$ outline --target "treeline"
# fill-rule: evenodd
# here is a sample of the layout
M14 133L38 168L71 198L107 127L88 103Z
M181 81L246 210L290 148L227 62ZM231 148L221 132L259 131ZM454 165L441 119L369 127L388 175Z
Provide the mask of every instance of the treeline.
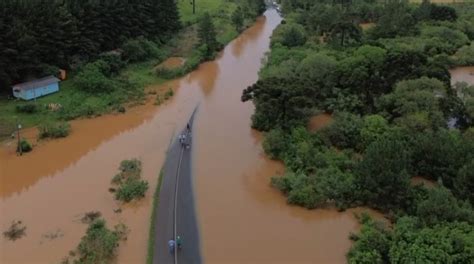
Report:
M180 28L179 14L174 0L69 0L62 1L50 0L35 1L31 0L5 0L0 2L0 86L3 91L8 90L10 84L22 81L28 78L42 75L52 72L59 68L70 69L96 58L101 53L119 48L127 40L141 36L158 42Z
M393 224L391 228L364 217L361 234L351 236L356 241L348 256L349 263L402 263L413 262L470 263L474 257L474 195L474 86L463 84L452 85L448 69L454 65L472 65L467 56L473 51L474 3L455 6L440 6L425 2L420 5L412 5L404 1L390 1L383 3L372 1L321 1L287 0L283 2L286 19L272 36L272 50L258 82L244 90L242 101L252 100L256 107L252 120L252 127L266 132L263 148L271 158L284 161L287 170L284 176L272 178L272 184L287 196L288 202L309 208L336 207L342 210L351 207L366 206L380 210ZM310 131L307 127L309 119L320 113L332 114L333 120L329 125L317 131ZM434 186L416 185L413 181L416 176L432 182ZM371 28L363 30L358 23L369 21L375 23Z

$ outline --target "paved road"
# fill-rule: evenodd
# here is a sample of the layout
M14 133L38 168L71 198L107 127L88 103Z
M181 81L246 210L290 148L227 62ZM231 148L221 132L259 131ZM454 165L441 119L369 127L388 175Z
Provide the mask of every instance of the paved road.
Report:
M174 139L168 151L164 167L163 181L161 187L155 224L156 225L153 263L163 264L172 263L202 263L199 241L199 232L196 218L192 176L192 157L191 153L192 147L192 137L188 136L187 141L190 145L189 149L183 148L177 138ZM182 240L182 249L177 251L176 257L169 252L167 243L170 239L174 239L176 229L176 235L180 236ZM189 121L191 128L194 120L195 111ZM175 213L175 197L177 197L176 202L176 216ZM180 132L185 133L186 129Z

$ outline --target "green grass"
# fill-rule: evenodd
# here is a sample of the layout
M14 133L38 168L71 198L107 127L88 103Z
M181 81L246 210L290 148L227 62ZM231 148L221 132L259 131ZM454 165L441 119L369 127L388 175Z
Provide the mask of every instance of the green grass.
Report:
M120 75L127 77L131 83L136 84L137 88L127 90L125 94L123 89L106 95L96 94L88 94L75 88L73 81L74 76L70 74L69 79L60 83L60 92L40 98L32 102L38 105L39 111L35 113L18 113L15 106L27 103L21 100L8 100L0 98L0 139L7 137L15 131L17 119L24 128L33 127L41 124L73 119L81 117L93 117L119 109L123 109L123 104L130 100L140 100L143 96L143 88L152 84L161 84L167 80L156 74L154 67L159 63L155 58L144 62L128 64ZM185 28L163 47L169 56L181 56L187 58L193 57L198 41L196 24L203 13L208 12L212 15L216 29L218 41L225 45L239 35L230 21L231 12L238 6L234 1L226 0L196 0L196 14L192 15L192 5L189 4L191 0L178 0L178 7ZM63 111L53 112L46 107L49 103L62 104ZM188 72L183 70L181 75ZM192 66L189 70L195 69Z
M192 0L178 0L178 6L180 13L181 19L184 25L192 24L197 22L200 17L203 13L208 12L213 16L220 13L224 12L230 8L231 9L235 8L236 4L228 0L196 0L196 14L192 13L193 9L193 5L191 4Z
M158 63L154 60L133 64L128 65L122 73L123 76L127 76L131 82L135 83L142 87L144 87L153 84L159 84L163 83L166 79L161 78L155 73L153 69Z
M163 178L163 168L160 172L158 181L154 194L153 193L152 212L150 218L149 239L148 238L147 260L146 264L152 264L153 262L154 252L155 236L155 232L156 228L155 227L157 204L158 205L160 191Z

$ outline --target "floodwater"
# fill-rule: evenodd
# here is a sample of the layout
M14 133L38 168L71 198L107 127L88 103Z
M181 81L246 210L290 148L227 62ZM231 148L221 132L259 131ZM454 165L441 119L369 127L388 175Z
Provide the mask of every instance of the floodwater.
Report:
M309 122L308 123L308 130L312 132L314 132L323 128L329 125L333 120L333 118L331 114L327 113L321 113L310 118Z
M122 222L130 228L127 241L121 243L116 263L145 263L151 208L151 198L170 140L185 123L196 105L200 106L195 122L196 138L194 169L198 215L205 261L211 263L345 263L345 252L350 248L349 233L359 228L352 211L341 213L331 210L308 210L287 205L282 194L268 185L271 175L284 173L283 166L264 157L261 147L261 135L250 129L250 117L254 109L252 103L240 103L241 91L257 80L257 75L262 59L269 48L269 37L281 19L275 11L269 11L257 23L229 45L215 61L204 63L195 71L180 79L149 90L166 89L171 86L176 91L173 98L156 108L151 97L146 104L131 109L124 114L108 115L92 119L72 121L72 134L64 139L37 143L35 150L20 157L14 154L12 142L2 143L0 150L0 231L5 231L13 220L21 220L26 226L26 236L13 242L0 238L0 263L57 263L77 246L87 227L78 220L87 211L101 211L109 226ZM143 200L123 206L116 202L108 191L111 179L116 173L121 160L139 157L143 164L142 177L150 182L150 189ZM35 130L26 130L25 135L35 137ZM122 213L113 213L120 206ZM52 240L51 234L61 234Z
M334 210L309 210L288 205L284 196L278 191L270 186L270 177L284 173L284 167L278 162L271 161L265 158L261 145L261 134L250 128L250 118L254 110L252 103L240 103L242 89L256 81L262 58L268 49L270 35L281 19L276 12L267 12L266 18L247 31L226 48L223 55L216 63L219 73L207 89L212 90L202 102L195 122L196 130L194 156L194 174L197 193L197 208L202 240L203 255L206 263L345 263L345 255L351 244L348 238L351 231L357 231L358 225L351 211L340 213ZM330 116L323 115L319 117L321 124L315 126L320 127L330 121Z
M453 86L456 82L465 82L469 84L470 85L474 85L474 66L466 66L464 67L457 67L449 70L451 77L451 82Z

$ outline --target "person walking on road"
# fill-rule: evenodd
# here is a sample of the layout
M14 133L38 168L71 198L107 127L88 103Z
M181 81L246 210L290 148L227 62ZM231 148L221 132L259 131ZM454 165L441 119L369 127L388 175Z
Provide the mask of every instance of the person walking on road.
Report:
M173 240L169 240L168 243L169 250L170 254L173 254L174 252L175 245L175 241Z
M177 236L176 240L176 244L178 249L181 249L182 244L182 240L180 236Z

